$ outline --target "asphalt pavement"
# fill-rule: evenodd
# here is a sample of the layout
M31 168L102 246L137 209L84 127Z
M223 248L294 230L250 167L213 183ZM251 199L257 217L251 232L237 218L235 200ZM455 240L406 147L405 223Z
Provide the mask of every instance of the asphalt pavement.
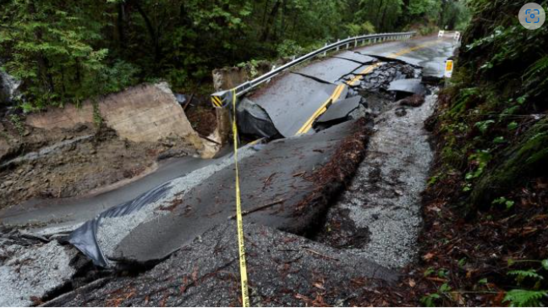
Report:
M357 48L353 50L345 50L323 59L312 62L304 67L300 67L275 79L270 85L252 94L248 98L265 109L278 130L283 136L287 137L310 132L314 119L320 116L329 104L345 99L348 92L348 87L358 83L362 75L367 74L374 70L385 58L401 60L424 68L423 76L443 77L445 60L453 54L456 43L453 39L438 39L438 37L427 37L403 41L391 42ZM375 64L375 56L381 56Z
M246 222L252 297L255 305L273 305L272 300L282 300L277 304L302 305L301 299L314 296L318 285L333 292L333 296L326 296L329 305L345 305L341 295L351 289L355 279L368 278L391 282L397 278L396 273L383 266L393 266L382 262L383 256L360 254L351 251L337 250L297 235L311 236L317 234L334 198L350 180L364 157L369 131L364 120L346 122L319 132L314 131L313 124L330 106L346 99L363 77L391 59L398 59L424 68L423 76L440 77L443 73L445 59L451 56L456 45L453 40L429 37L397 42L389 42L342 51L299 67L276 78L247 98L265 109L280 133L286 138L268 143L240 161L240 175L242 191L242 205ZM92 292L69 293L59 305L81 305L86 302L107 305L121 304L110 300L110 296L123 286L132 295L125 297L128 305L145 305L150 303L177 305L237 305L237 261L233 219L235 206L234 167L226 158L218 160L203 160L191 158L169 162L155 172L126 186L101 194L80 199L39 201L21 205L0 213L0 222L7 225L51 232L65 228L69 230L111 208L138 198L169 181L169 193L156 204L138 215L116 217L98 225L106 230L91 235L106 250L108 258L129 264L148 264L164 260L153 269L134 278L112 277L112 282L97 284ZM194 288L192 297L181 297L187 288ZM165 289L175 289L176 293L165 295ZM177 288L172 288L172 279L177 279ZM342 106L341 115L349 112Z
M326 109L329 104L345 99L348 92L348 84L357 83L361 74L365 74L375 69L374 58L366 55L382 56L399 59L423 66L427 75L436 76L443 75L445 59L451 56L456 45L453 39L438 39L436 36L405 41L389 42L342 51L321 60L316 61L274 79L270 84L251 95L250 99L265 109L282 135L286 137L312 132L312 124ZM0 211L0 223L10 226L20 227L24 226L39 230L47 229L51 232L74 229L78 225L107 209L135 198L149 190L168 181L219 161L187 157L166 162L155 172L124 186L102 193L81 198L34 200Z

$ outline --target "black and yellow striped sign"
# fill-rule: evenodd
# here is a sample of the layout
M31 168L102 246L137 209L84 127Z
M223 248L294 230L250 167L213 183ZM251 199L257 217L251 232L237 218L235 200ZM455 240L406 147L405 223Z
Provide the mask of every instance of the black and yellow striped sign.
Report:
M217 108L224 108L224 106L223 102L222 97L217 96L213 95L211 97L211 101L214 107Z

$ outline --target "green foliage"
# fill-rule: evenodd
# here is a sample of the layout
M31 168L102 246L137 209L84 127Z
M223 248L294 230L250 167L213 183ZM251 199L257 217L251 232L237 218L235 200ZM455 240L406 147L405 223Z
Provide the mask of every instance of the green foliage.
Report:
M6 16L2 19L8 26L0 28L0 43L10 52L7 63L4 65L8 72L23 82L23 92L28 103L22 108L25 110L39 109L49 105L62 105L67 102L77 102L92 96L119 89L119 85L125 85L131 70L120 70L120 65L108 66L106 60L109 53L108 49L99 47L102 37L101 32L104 15L100 11L91 9L95 1L83 1L77 6L64 6L62 1L49 0L36 2L32 1L11 1L2 9Z
M506 274L513 276L515 276L517 281L521 282L527 278L530 278L539 280L543 280L544 278L540 275L538 274L536 270L532 269L528 270L518 270L510 271Z
M90 97L119 91L128 86L144 81L167 79L174 88L184 88L191 84L201 84L209 81L212 69L256 59L269 59L299 55L340 38L376 32L399 31L411 24L428 25L428 31L454 7L462 5L456 0L323 0L319 2L315 0L219 0L213 1L191 0L156 1L150 0L112 0L102 1L82 0L70 5L60 0L29 1L21 0L3 0L0 9L0 57L7 72L22 80L24 99L19 106L26 112L38 110L49 105L77 104Z
M11 114L9 118L11 123L13 124L19 134L20 135L22 136L23 135L25 131L25 127L24 126L23 121L20 116L19 116L15 114Z
M357 24L351 23L352 24L347 24L346 27L348 31L348 35L352 36L356 36L368 34L375 33L375 27L371 22L367 21L361 24Z
M494 205L505 205L507 209L509 209L513 207L515 203L515 202L511 200L507 200L505 197L501 197L496 199L491 203Z
M491 124L495 123L495 121L493 120L487 120L485 121L481 121L476 123L475 126L479 129L482 134L485 134L487 130Z
M488 152L490 151L483 150L482 151L478 151L474 154L470 155L469 158L470 161L474 161L476 166L475 170L471 171L466 174L466 180L471 180L480 177L483 173L487 165L491 160L493 156Z
M516 289L508 292L507 293L504 299L504 302L509 302L512 307L543 307L545 302L541 301L548 298L548 291L536 291Z
M541 290L541 282L545 279L538 271L544 270L548 270L548 260L537 261L535 260L517 260L519 261L509 260L507 265L511 266L517 263L540 263L541 267L537 269L521 270L513 270L506 273L511 276L515 276L516 281L519 286L530 285L534 283L533 287L525 289L524 288L514 289L508 292L504 298L504 302L508 302L515 307L526 307L530 306L535 307L539 307L544 306L544 300L548 300L548 290Z
M300 55L304 53L304 48L297 43L296 41L292 40L285 40L277 46L277 50L276 50L278 55L283 58L298 55Z
M436 301L440 299L441 297L438 293L434 293L425 296L421 298L421 303L427 307L437 307Z
M96 127L101 127L104 121L103 122L103 118L100 112L99 105L95 100L93 103L93 120Z

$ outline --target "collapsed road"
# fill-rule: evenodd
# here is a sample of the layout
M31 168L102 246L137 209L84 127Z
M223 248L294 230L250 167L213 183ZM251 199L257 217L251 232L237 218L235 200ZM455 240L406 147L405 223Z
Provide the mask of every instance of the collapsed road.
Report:
M254 134L263 137L265 132L277 132L282 139L241 148L240 163L251 300L253 305L352 305L364 287L393 282L397 279L397 270L415 260L415 245L420 226L420 193L424 188L432 155L422 123L433 111L436 88L417 84L416 80L442 77L445 60L452 55L456 42L429 37L400 42L390 42L342 52L274 78L271 83L247 97L250 106L260 107L263 123L275 128ZM108 207L81 208L86 214L74 213L68 218L59 217L67 205L59 206L57 214L51 215L47 208L19 210L16 215L0 217L6 229L2 231L0 254L1 287L11 291L0 295L0 305L30 305L45 302L50 306L81 305L183 305L239 305L237 247L234 222L234 173L232 157L228 155L207 163L199 162L174 179L165 178L151 191L150 183ZM44 264L54 254L59 266L47 268ZM35 273L50 272L48 280ZM110 192L114 199L123 188ZM27 225L29 216L36 223ZM95 205L93 198L84 201ZM55 232L60 226L65 233Z

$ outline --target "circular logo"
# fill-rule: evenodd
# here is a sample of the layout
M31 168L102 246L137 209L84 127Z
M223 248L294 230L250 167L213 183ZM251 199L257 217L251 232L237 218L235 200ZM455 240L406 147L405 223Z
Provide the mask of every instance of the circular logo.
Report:
M524 5L520 10L518 17L521 24L527 29L532 30L539 29L544 23L546 18L546 14L544 9L537 3L532 2Z

